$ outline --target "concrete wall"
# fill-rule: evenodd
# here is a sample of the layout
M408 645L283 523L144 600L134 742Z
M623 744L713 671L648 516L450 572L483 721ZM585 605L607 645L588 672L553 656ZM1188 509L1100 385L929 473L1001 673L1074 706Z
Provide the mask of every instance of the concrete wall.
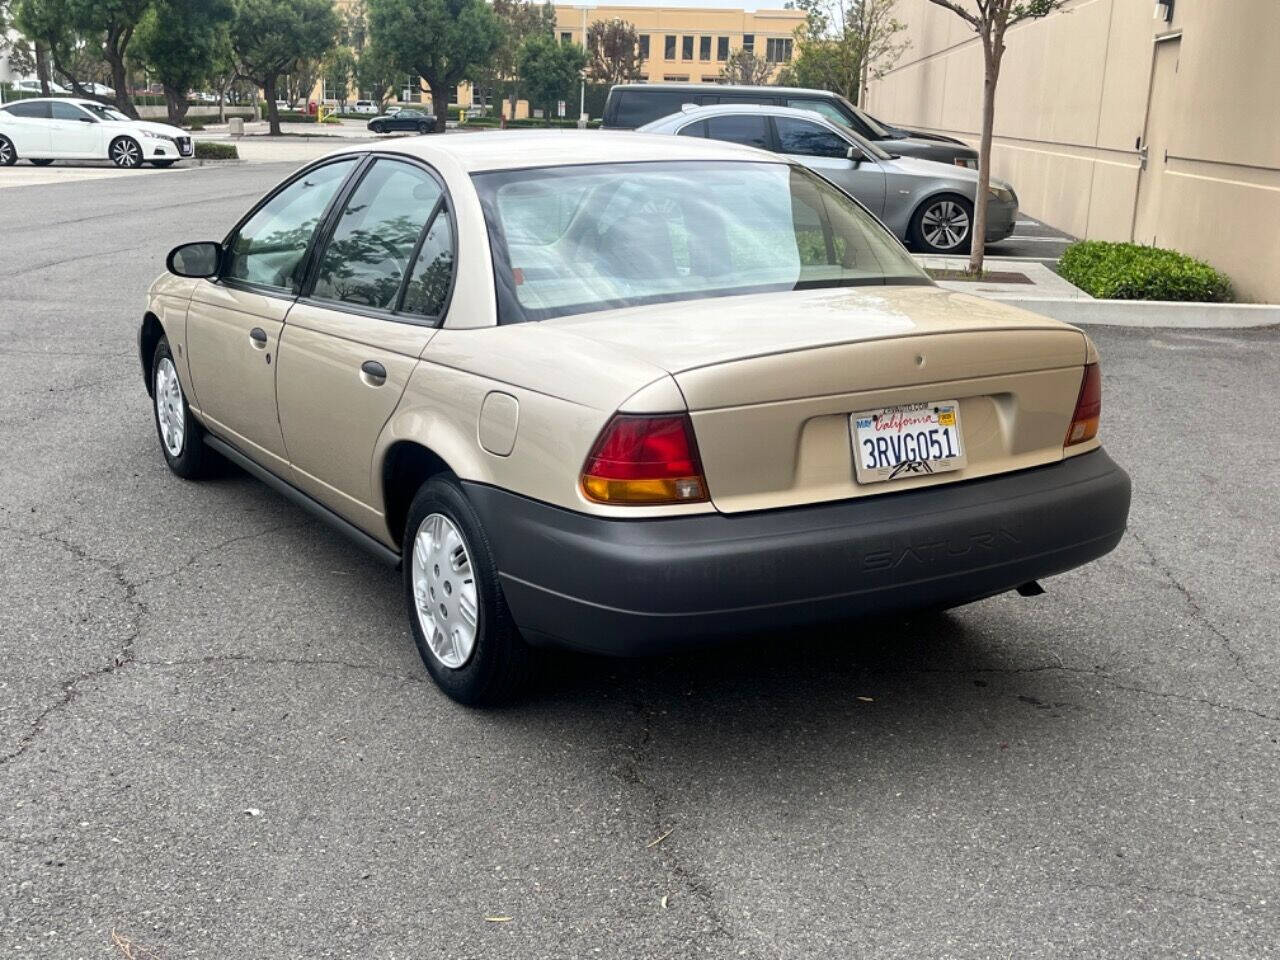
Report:
M992 172L1014 183L1025 211L1079 237L1157 243L1209 261L1232 277L1240 299L1280 301L1280 176L1280 4L1273 0L1177 0L1171 24L1153 19L1154 0L1074 0L1059 12L1009 32L997 100ZM897 14L908 26L911 47L891 72L868 88L868 110L887 121L956 135L976 144L980 127L982 68L981 44L959 17L925 0L898 0ZM1157 39L1180 34L1173 71L1159 90L1152 91L1152 68ZM1145 135L1165 146L1142 172L1137 145ZM1146 130L1149 102L1153 115L1163 130ZM1158 191L1158 209L1143 210L1144 196L1149 207Z

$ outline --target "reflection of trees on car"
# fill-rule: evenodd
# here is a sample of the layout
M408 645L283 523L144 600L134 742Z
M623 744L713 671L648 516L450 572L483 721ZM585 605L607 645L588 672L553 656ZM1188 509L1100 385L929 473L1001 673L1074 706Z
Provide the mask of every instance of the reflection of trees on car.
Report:
M376 231L357 227L341 237L335 236L329 244L320 267L315 286L316 296L383 309L393 309L402 278L421 228L421 220L406 214L377 222Z

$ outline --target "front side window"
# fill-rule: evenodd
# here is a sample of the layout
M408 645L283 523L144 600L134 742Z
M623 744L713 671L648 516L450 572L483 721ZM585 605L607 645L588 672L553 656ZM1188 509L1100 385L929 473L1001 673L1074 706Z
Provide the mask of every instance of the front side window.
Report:
M356 165L356 157L317 167L302 175L272 197L241 226L228 246L226 278L292 292L298 279L296 274L317 225L343 181Z
M51 108L51 115L52 119L57 120L80 121L88 118L86 113L73 104L61 101L55 101L50 104Z
M743 115L729 115L710 118L708 122L708 136L713 139L722 140L769 150L770 144L766 118L762 116Z
M849 144L833 132L816 123L785 117L775 117L775 121L780 153L793 155L830 158L846 158L848 154Z
M129 118L118 110L100 104L85 102L80 104L81 106L97 119L101 121L122 122L128 122Z
M880 223L837 188L799 165L734 161L672 162L571 166L473 175L490 230L501 322L518 322L649 303L815 287L929 282L910 256Z
M381 310L395 310L399 299L400 289L424 227L437 210L443 191L435 179L416 165L380 158L364 175L346 203L321 257L312 293L318 299L333 300Z

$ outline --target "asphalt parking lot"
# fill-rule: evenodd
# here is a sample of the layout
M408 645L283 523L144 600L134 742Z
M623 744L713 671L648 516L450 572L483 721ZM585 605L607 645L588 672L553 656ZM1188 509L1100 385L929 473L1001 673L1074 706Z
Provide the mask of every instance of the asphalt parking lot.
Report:
M0 953L64 959L118 955L176 957L490 957L1259 958L1280 955L1280 524L1278 520L1280 333L1095 329L1105 376L1103 438L1135 480L1130 534L1100 563L1050 580L1039 598L1000 597L947 613L783 635L693 655L635 662L553 656L528 699L500 712L465 711L428 683L403 619L398 578L257 482L237 473L194 485L168 473L158 447L133 342L146 288L174 243L220 235L292 165L238 165L0 190L0 903Z

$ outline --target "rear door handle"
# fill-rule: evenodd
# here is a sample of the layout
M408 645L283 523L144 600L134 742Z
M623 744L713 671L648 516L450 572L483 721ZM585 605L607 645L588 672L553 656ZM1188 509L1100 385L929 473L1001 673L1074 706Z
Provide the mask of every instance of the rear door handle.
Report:
M267 340L267 334L261 327L255 327L248 333L253 346L260 349L266 346Z
M367 360L361 366L361 378L370 386L380 386L385 383L387 375L387 371L381 363L371 360Z

